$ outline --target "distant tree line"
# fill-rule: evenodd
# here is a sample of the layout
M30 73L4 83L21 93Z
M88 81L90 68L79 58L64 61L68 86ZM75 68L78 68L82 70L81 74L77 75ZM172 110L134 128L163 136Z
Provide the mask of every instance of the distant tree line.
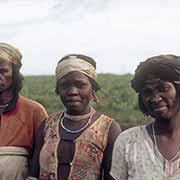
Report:
M97 95L99 99L99 103L97 104L93 103L92 105L99 111L108 115L112 116L121 125L123 129L140 124L144 124L147 120L144 116L139 110L137 102L137 95L130 86L130 81L132 78L131 74L120 75L110 74L98 74L98 81L101 86L101 91L97 92ZM63 106L58 97L55 93L55 76L26 76L24 82L24 86L21 94L33 99L39 102L44 105L48 112L49 113L63 110Z

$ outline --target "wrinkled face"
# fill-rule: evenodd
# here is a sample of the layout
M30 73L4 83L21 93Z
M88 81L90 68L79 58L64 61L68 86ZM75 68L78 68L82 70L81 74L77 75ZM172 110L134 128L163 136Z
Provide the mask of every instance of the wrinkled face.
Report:
M11 86L13 82L13 77L12 79L13 73L12 64L10 62L0 59L0 93L6 90Z
M69 73L59 80L58 87L59 94L62 101L67 110L68 113L73 115L82 114L88 113L89 109L89 103L93 96L93 89L88 77L82 73L75 71Z
M178 97L177 96L175 86L171 82L159 80L157 78L156 80L152 80L147 82L143 89L141 93L143 102L148 112L148 114L157 119L162 119L160 118L167 119L171 119L176 116L176 115L179 110L180 106L180 102Z

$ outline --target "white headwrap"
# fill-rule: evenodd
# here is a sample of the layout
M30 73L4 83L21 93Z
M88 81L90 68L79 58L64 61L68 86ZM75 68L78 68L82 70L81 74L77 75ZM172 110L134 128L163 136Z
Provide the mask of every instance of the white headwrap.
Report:
M0 43L0 58L4 60L9 61L12 63L17 64L20 68L22 64L21 63L22 55L20 51L15 47L9 44L5 43Z

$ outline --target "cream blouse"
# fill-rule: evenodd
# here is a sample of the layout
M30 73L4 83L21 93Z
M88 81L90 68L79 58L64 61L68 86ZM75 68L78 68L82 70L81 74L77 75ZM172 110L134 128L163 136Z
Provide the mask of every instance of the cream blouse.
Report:
M174 161L170 161L166 160L158 150L154 146L154 144L151 139L146 130L145 126L140 126L132 128L125 131L119 135L115 142L113 153L111 169L111 175L117 180L180 180L180 157Z

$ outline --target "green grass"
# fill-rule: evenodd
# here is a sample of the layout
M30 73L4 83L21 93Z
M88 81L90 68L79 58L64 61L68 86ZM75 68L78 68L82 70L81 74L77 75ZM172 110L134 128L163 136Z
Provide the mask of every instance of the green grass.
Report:
M124 75L104 74L98 74L98 81L102 88L97 94L99 99L99 103L93 105L97 110L101 112L111 116L115 119L124 127L128 127L145 123L146 121L143 115L139 110L137 103L137 95L130 86L130 80L132 79L132 75L128 74ZM55 92L55 76L26 76L24 82L24 86L21 92L21 94L25 96L35 100L41 103L47 110L49 114L53 112L59 111L63 110L63 106Z

